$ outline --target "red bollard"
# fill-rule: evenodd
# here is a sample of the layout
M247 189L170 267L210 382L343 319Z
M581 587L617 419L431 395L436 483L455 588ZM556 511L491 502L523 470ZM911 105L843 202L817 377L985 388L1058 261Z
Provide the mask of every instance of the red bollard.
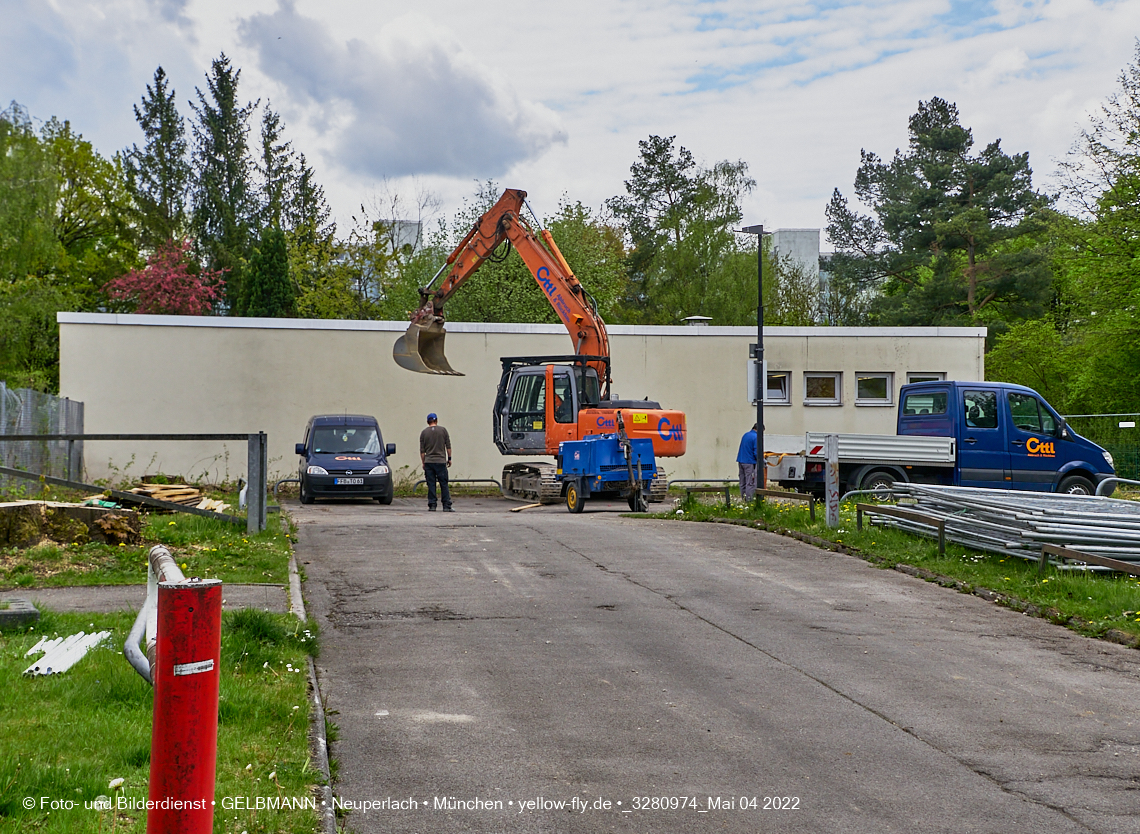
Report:
M219 695L222 581L210 580L158 584L158 619L154 682L154 703L147 825L147 834L211 834L213 827Z

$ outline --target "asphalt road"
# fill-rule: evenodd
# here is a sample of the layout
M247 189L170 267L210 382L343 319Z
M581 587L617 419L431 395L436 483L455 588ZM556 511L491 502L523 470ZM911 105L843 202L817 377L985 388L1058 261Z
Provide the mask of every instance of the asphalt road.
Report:
M295 505L307 604L322 627L321 687L340 734L330 748L340 767L334 792L350 809L349 832L846 832L1140 832L1140 655L892 571L784 538L739 527L623 519L620 504L593 505L576 517L560 506L513 513L502 499L460 499L455 514L427 513L423 502Z

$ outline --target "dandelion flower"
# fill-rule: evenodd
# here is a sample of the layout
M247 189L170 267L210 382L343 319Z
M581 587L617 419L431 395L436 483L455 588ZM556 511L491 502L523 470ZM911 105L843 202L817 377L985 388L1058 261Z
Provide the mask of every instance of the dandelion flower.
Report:
M112 779L109 783L109 789L112 790L118 789L120 787L125 783L125 779L120 777Z

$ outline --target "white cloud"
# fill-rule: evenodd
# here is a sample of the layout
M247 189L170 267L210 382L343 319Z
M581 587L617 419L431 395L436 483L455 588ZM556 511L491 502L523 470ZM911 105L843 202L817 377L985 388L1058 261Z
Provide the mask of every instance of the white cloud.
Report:
M357 38L339 43L319 21L298 14L292 1L282 0L275 13L250 16L238 26L243 44L256 50L262 72L285 87L298 103L308 107L312 121L322 133L332 133L329 160L355 173L375 177L435 174L482 177L499 176L517 162L540 155L552 145L567 140L556 115L546 106L519 97L505 80L481 64L460 43L420 14L404 14L381 29L371 44Z
M1140 6L1136 0L994 0L988 5L935 0L868 0L790 4L779 0L580 0L570 3L499 0L493 7L457 0L301 0L283 6L276 0L163 0L0 0L7 49L0 52L0 107L17 98L35 115L67 117L106 154L141 139L131 112L159 62L168 70L183 108L221 50L242 70L242 97L270 99L286 120L288 137L310 158L341 222L388 176L390 186L412 193L416 181L439 192L449 212L485 178L528 190L538 213L553 212L562 193L595 207L621 191L639 141L652 133L673 136L707 164L726 158L747 160L759 187L746 206L746 222L787 227L819 226L832 187L849 194L862 147L887 156L906 141L906 123L919 101L939 96L955 102L979 145L1000 137L1007 153L1027 151L1040 184L1069 147L1085 114L1114 90L1118 72L1133 56Z

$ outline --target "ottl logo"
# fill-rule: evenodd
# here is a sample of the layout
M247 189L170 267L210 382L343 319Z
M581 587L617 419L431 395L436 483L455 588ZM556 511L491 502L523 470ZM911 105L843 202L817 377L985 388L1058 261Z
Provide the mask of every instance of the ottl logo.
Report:
M1055 449L1054 442L1050 441L1049 442L1043 441L1035 437L1031 437L1026 442L1026 450L1029 456L1051 457L1055 455Z

